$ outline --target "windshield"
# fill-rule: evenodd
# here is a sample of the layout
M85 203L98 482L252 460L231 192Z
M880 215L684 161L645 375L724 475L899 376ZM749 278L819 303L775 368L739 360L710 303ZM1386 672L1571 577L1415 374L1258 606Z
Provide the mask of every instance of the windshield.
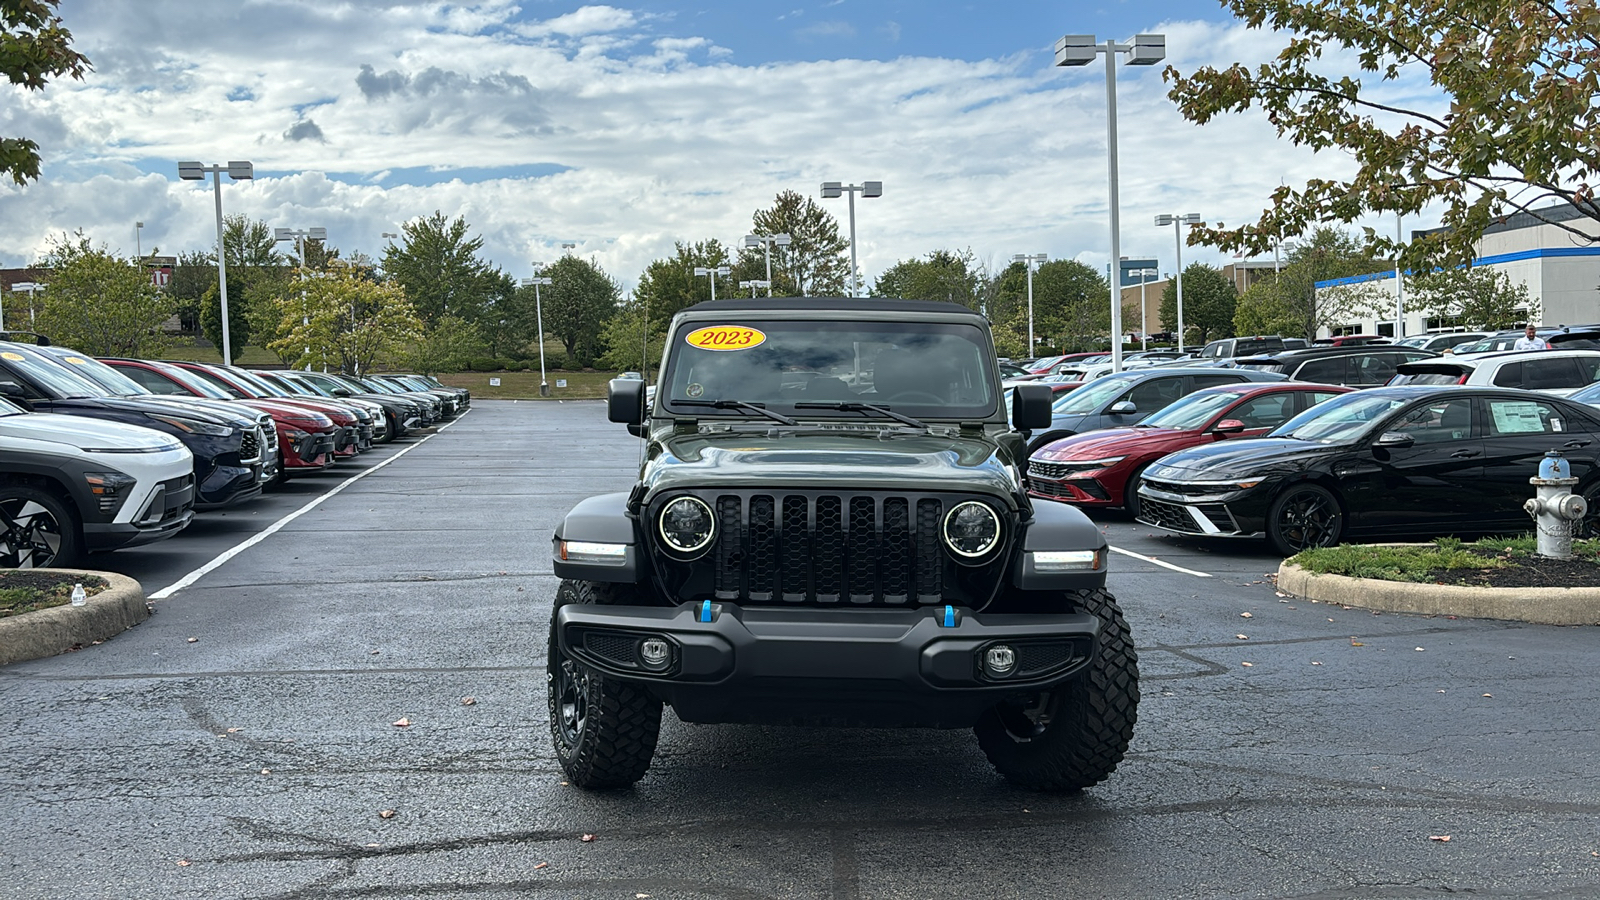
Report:
M45 352L71 367L73 372L95 382L112 394L118 396L136 396L151 395L152 392L112 367L95 359L61 348L53 348Z
M71 371L51 358L23 345L12 344L0 351L0 359L15 372L25 378L54 399L72 399L110 396L109 392L98 384Z
M986 417L994 412L998 397L992 386L993 357L982 329L972 325L912 322L807 321L760 321L759 328L738 322L694 323L679 329L661 381L665 405L702 415L753 415L736 409L711 413L702 403L720 400L740 400L791 413L799 403L869 403L917 417L946 418ZM845 415L856 419L860 412L802 409L802 415Z
M214 399L236 399L234 395L197 376L192 372L181 367L159 362L146 363L168 378L189 390L202 396Z
M1350 444L1358 441L1391 411L1405 405L1406 399L1373 395L1362 391L1343 395L1321 403L1287 421L1268 436L1292 438L1328 444Z
M1570 395L1568 399L1578 402L1590 405L1600 406L1600 384L1596 384L1585 388Z
M1095 380L1065 395L1053 405L1053 412L1058 415L1090 414L1105 403L1131 387L1139 376L1115 376Z
M272 398L280 398L292 396L292 392L265 380L247 371L238 369L231 369L228 374L247 388L255 391L262 396Z
M1197 392L1173 403L1143 421L1141 425L1153 427L1192 430L1200 429L1214 416L1244 395L1242 391Z
M256 399L255 395L239 388L209 370L184 368L185 373L198 380L202 380L216 389L225 392L229 398L240 399Z
M326 386L319 382L315 376L310 374L281 376L280 382L289 390L296 391L304 395L322 398L329 398L334 396Z
M0 398L0 416L6 416L20 414L26 414L26 411L6 400Z
M1431 340L1431 336L1421 336L1406 338L1395 342L1395 346L1414 347L1421 348Z

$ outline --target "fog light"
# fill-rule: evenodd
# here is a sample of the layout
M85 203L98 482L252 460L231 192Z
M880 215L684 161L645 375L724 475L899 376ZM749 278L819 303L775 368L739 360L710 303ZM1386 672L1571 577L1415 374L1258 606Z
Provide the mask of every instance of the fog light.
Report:
M985 651L983 659L983 666L986 673L993 677L1003 677L1011 673L1016 665L1016 652L1007 645L994 645Z
M670 646L665 640L652 638L643 640L640 644L638 651L641 660L647 668L663 668L670 660Z

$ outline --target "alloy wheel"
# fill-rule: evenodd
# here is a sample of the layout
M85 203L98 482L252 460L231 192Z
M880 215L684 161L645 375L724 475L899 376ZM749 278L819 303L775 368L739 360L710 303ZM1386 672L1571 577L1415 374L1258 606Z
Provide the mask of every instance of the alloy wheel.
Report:
M556 700L554 713L557 717L561 737L569 748L576 747L580 740L588 717L587 701L588 675L571 660L561 659L557 673L555 689Z
M39 503L25 498L0 499L0 568L32 569L50 566L56 559L63 543L62 524L51 511Z
M1341 514L1334 499L1319 491L1301 491L1290 497L1283 505L1279 513L1279 530L1286 544L1296 551L1313 548L1331 546L1336 540L1339 530Z

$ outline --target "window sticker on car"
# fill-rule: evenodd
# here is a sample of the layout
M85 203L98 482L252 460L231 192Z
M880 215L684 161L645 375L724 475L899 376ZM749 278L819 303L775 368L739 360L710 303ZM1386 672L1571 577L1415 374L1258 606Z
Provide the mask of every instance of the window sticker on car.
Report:
M72 364L81 366L86 365L86 361L80 357L72 356L61 357L65 361Z
M753 348L765 342L766 336L762 331L744 326L711 326L694 330L687 335L685 340L689 345L706 350L721 351L744 350Z
M1541 433L1546 430L1540 417L1537 404L1532 402L1490 402L1496 431L1501 434Z
M22 355L12 352L6 351L8 352L0 352L0 358L7 359L5 360L20 362L25 361L25 359Z

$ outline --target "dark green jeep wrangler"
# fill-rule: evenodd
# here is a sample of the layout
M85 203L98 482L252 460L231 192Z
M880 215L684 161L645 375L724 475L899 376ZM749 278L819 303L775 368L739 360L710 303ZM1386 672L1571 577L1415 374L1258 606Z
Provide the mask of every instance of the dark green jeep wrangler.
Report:
M1072 506L1031 503L1023 488L1026 429L1049 426L1051 393L1043 384L1016 388L1008 421L987 320L958 304L873 299L800 298L706 302L680 312L671 324L659 387L647 409L643 381L617 380L610 385L609 416L647 441L639 481L632 491L589 498L572 509L555 533L554 570L560 578L548 650L549 714L556 754L573 784L590 788L625 786L643 777L654 753L664 703L686 722L971 727L992 764L1011 782L1043 790L1076 790L1104 780L1122 759L1134 728L1138 698L1136 653L1121 611L1105 587L1107 545L1099 529Z

